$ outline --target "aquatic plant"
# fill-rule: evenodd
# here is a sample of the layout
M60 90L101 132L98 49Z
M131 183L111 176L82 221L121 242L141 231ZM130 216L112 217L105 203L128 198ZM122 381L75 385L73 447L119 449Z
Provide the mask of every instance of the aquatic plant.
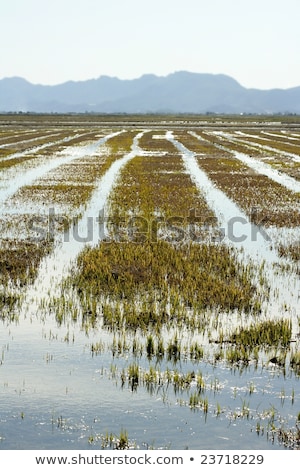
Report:
M89 441L91 444L95 442L101 441L101 448L104 449L110 448L116 450L122 450L131 449L135 448L135 443L129 440L128 434L127 430L122 428L119 434L115 434L111 432L107 432L103 435L96 436L90 436Z
M38 267L42 257L49 253L52 247L51 243L45 241L38 243L27 241L7 240L2 242L0 249L0 283L5 286L11 283L16 286L23 286L33 281L37 272Z
M300 243L298 242L292 242L294 243L287 244L279 243L276 247L280 256L282 257L286 257L293 261L297 261L296 262L300 261Z
M278 320L267 320L262 322L258 322L247 327L240 327L228 337L228 341L232 343L243 347L248 346L259 346L263 345L280 347L284 348L290 345L292 330L291 320L287 319L280 319Z
M260 310L260 303L257 298L256 288L251 282L251 272L235 260L230 249L222 245L202 245L184 244L175 247L164 241L155 243L130 243L122 244L114 242L102 244L95 248L87 248L79 255L76 268L70 281L76 289L83 306L89 297L97 301L102 311L104 325L111 328L146 329L150 327L159 328L163 325L180 324L195 326L195 317L210 308L216 307L223 310L239 309L247 312ZM106 297L110 301L102 302Z
M290 360L290 366L295 370L298 375L300 375L300 351L296 351L294 349L291 353Z
M65 127L57 137L71 140L41 149L42 153L7 159L15 151L29 149L31 144L18 142L10 150L0 149L3 177L14 170L8 162L14 162L15 170L22 171L52 159L52 154L70 145L86 145L113 130L127 128L125 132L111 139L93 156L84 156L77 161L63 166L19 191L9 202L21 204L31 203L30 210L40 209L44 200L54 202L62 208L62 224L57 223L57 231L67 228L73 214L79 214L81 205L87 202L101 176L119 158L129 151L138 127L148 128L139 141L138 155L125 166L116 180L107 208L108 236L99 246L85 249L80 255L69 278L61 286L61 295L52 298L50 285L48 298L43 300L32 319L41 318L46 327L48 319L57 323L50 332L43 328L43 337L55 347L55 341L66 347L82 333L85 350L102 380L105 375L125 398L132 392L133 401L142 388L166 405L175 401L189 410L201 410L206 416L210 409L223 419L248 419L258 434L278 438L281 445L292 448L299 425L299 415L295 427L283 424L277 410L272 407L264 413L254 412L244 397L259 400L260 387L251 371L259 368L260 374L285 375L284 368L297 377L299 370L298 343L292 348L290 322L262 321L268 318L267 294L264 289L267 266L256 266L239 252L213 240L210 234L218 230L217 221L204 194L185 171L180 153L164 136L165 129L173 129L175 137L197 154L198 162L221 189L246 210L252 222L264 223L264 216L271 214L270 223L279 226L294 225L299 212L299 194L293 196L257 175L234 157L231 150L250 151L242 142L231 143L214 131L220 117L173 117L144 116L142 124L138 116L75 116L29 116L35 125L40 143L51 143L50 131L54 132L58 122ZM0 317L6 322L11 321L15 312L20 313L18 294L34 279L40 262L52 249L52 245L42 248L21 239L20 225L25 226L25 214L15 217L9 213L1 218L1 227L18 235L12 242L2 241L0 256L1 278ZM136 444L130 441L126 430L103 434L92 431L88 422L84 431L89 444L104 448L121 449L135 448ZM28 117L15 116L18 132L10 132L6 117L0 116L0 122L6 122L0 141L8 143L35 136L31 129L26 138L22 128ZM286 386L274 394L276 401L281 400L281 414L289 401L289 418L297 401L296 387L289 395ZM297 174L298 169L281 157L268 160L273 167ZM221 123L234 134L236 126L249 126L245 117L235 118L238 124L225 116ZM232 384L223 382L223 373L231 375L237 383L231 397L220 395L223 388ZM53 420L54 431L61 433L72 431L66 419L61 416ZM56 355L43 350L42 357L49 371ZM224 405L224 399L241 400L241 405L232 411ZM287 300L281 314L285 320L293 315ZM268 120L263 117L248 117L252 127ZM245 369L253 379L240 384ZM259 148L252 156L264 158ZM190 128L203 139L199 139L189 133ZM250 209L253 202L257 207L257 212ZM291 220L285 220L290 209ZM0 364L6 359L3 352ZM22 427L29 421L23 418ZM113 362L106 366L110 356Z

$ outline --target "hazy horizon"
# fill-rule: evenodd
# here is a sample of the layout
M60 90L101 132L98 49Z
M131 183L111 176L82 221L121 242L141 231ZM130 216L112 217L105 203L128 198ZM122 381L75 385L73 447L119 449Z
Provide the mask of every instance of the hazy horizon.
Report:
M1 5L0 26L0 37L2 44L0 78L19 76L34 84L51 85L61 84L70 81L83 81L101 76L117 77L122 80L138 78L145 74L165 76L180 70L196 73L226 74L246 88L267 89L296 87L300 85L299 47L300 37L298 22L300 15L300 2L296 0L256 0L240 2L240 0L215 0L208 2L201 0L187 0L183 2L176 0L129 0L125 3L121 0L63 0L46 0L42 3L38 0L12 0Z
M79 80L75 80L71 78L61 82L51 84L47 83L32 82L25 77L14 75L16 76L10 76L0 78L0 81L6 79L20 79L24 80L32 85L37 86L49 86L53 87L63 85L69 83L80 83L90 81L95 81L102 78L106 77L110 79L116 79L121 81L125 81L138 80L146 76L155 76L159 78L166 78L171 75L178 73L186 73L204 75L222 76L226 76L232 79L242 86L247 89L254 89L267 91L270 90L279 89L286 90L292 88L296 88L300 87L300 77L299 80L299 85L291 87L283 88L276 87L272 88L265 88L267 89L252 87L247 87L241 84L235 77L222 73L197 72L186 70L178 70L171 72L164 75L159 75L151 72L143 73L140 75L129 79L125 79L115 76L104 74L97 76Z

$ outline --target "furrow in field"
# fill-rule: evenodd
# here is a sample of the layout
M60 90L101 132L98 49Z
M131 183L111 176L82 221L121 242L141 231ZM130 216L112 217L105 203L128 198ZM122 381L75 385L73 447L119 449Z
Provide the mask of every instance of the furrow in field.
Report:
M25 296L24 304L29 309L34 310L42 299L48 297L49 295L54 296L59 294L62 280L67 276L72 265L79 253L87 246L93 246L98 244L101 240L107 236L106 229L105 210L107 199L115 180L121 168L139 152L138 141L142 134L141 132L134 137L130 152L115 160L107 170L98 183L87 205L86 209L80 218L74 220L74 222L56 242L54 249L49 255L41 261L35 281L28 289ZM120 132L112 134L115 135L120 134Z
M1 284L3 288L7 287L7 280L14 277L13 285L22 286L32 282L36 274L38 265L42 258L53 250L56 240L60 240L76 224L78 219L86 209L87 205L101 178L112 164L124 155L131 147L132 139L136 132L123 132L110 137L104 145L100 146L96 153L57 168L53 173L45 175L31 186L23 186L10 200L10 205L0 219L1 238L0 247Z
M65 145L68 142L74 139L74 137L82 137L85 135L83 134L81 135L77 134L79 135L68 137L64 137L63 139L55 141L51 140L52 141L37 146L33 146L21 151L15 152L1 158L0 163L0 168L4 168L8 166L7 161L11 160L15 160L15 159L19 161L24 157L30 155L34 156L35 154L39 153L43 150L50 147L56 147L61 145Z
M159 221L160 231L166 230L170 232L171 221L177 221L180 226L186 229L191 218L197 215L200 225L208 224L214 226L214 214L209 208L205 200L205 196L199 192L186 172L180 156L169 142L160 133L146 132L140 140L140 147L144 153L136 157L123 169L121 178L123 190L114 191L110 199L110 212L119 213L121 217L129 218L133 215L140 218L148 226ZM125 213L120 213L121 208L126 208Z
M261 131L261 134L274 138L283 142L287 144L294 145L300 145L300 135L299 135L296 137L297 134L289 134L285 131L281 131L281 133L273 133L265 131ZM290 140L295 142L289 142Z
M298 181L300 180L300 162L288 156L284 155L284 153L276 153L269 151L262 146L254 146L246 141L243 143L237 139L232 139L231 137L220 132L210 133L212 132L201 132L201 136L217 146L221 146L225 149L239 153L248 155L253 161L257 160L264 163L266 167L274 170L273 174L281 174L286 175Z
M35 136L37 132L35 128L23 130L17 129L9 129L4 130L2 127L0 130L0 147L13 144L15 142L23 139L25 142L25 140L34 138L36 138L32 136ZM53 134L53 130L49 131L48 129L47 133L49 134ZM46 134L46 129L45 132Z
M288 258L296 264L299 260L299 229L300 211L299 182L287 177L282 170L282 166L280 165L281 172L278 172L262 162L236 150L231 150L226 146L229 157L227 156L225 160L218 159L214 165L216 173L214 178L230 196L236 200L252 219L258 219L263 226L272 227L268 232L279 255L284 259ZM230 168L233 154L240 162L239 169L235 163L235 169ZM216 147L224 152L224 146L213 142ZM259 175L253 176L248 173L252 168ZM238 184L232 184L232 178L229 173L235 176L235 182ZM249 170L247 171L246 167L242 168L242 162L248 166ZM284 170L288 173L293 174L292 170ZM264 181L264 176L269 177L269 180ZM244 176L246 178L241 178L241 171ZM203 134L200 139L202 144L203 138ZM281 188L277 187L281 184Z
M300 133L293 133L287 134L287 131L281 131L285 134L283 135L287 135L292 136L289 138L297 138L295 139L300 140Z
M222 131L217 131L219 132L214 132L215 135L219 135L221 138L230 142L240 143L245 145L249 148L256 148L266 153L270 154L274 154L286 157L290 159L295 162L300 162L300 147L298 147L298 153L293 153L288 150L284 147L285 148L277 148L273 139L272 146L266 145L265 143L259 142L260 139L256 137L247 137L247 139L242 139L234 137L233 135ZM283 147L283 145L280 146Z
M120 144L119 139L124 133L120 132L107 136L104 144L91 149L90 156L86 147L81 158L56 168L53 172L44 174L38 182L34 181L31 186L23 186L7 201L8 205L4 205L0 223L1 231L0 254L0 289L3 295L15 301L18 296L19 288L23 289L35 279L39 265L43 257L51 254L57 239L70 229L70 224L75 223L86 207L101 177L113 162L121 156L115 150L115 146ZM131 133L126 137L126 132L123 140L132 140ZM17 294L9 295L10 289Z
M172 133L168 133L168 138L181 152L190 173L199 187L207 192L207 199L217 216L220 226L224 228L224 242L230 246L237 248L242 247L241 258L245 260L249 259L266 266L268 274L268 283L270 287L270 297L265 307L268 315L276 316L281 315L281 309L289 307L291 310L291 315L294 333L298 331L298 320L296 315L300 289L300 281L295 276L293 270L291 273L281 272L277 268L280 264L282 260L280 256L272 247L272 241L263 227L252 222L247 216L223 190L217 188L210 174L200 168L203 161L201 156L197 158L197 154L187 149L182 143L175 139Z
M54 143L57 141L62 142L66 139L70 139L74 137L78 133L75 129L64 130L60 130L56 132L51 132L47 129L41 129L37 130L33 130L33 136L31 133L25 140L22 133L15 132L9 139L9 142L2 145L0 145L0 154L1 158L12 156L16 153L18 155L25 151L33 150L41 145Z
M246 212L241 209L235 200L228 196L221 186L216 185L216 180L214 180L215 170L209 172L209 166L203 165L204 160L204 156L198 157L197 153L188 149L181 141L176 139L172 133L168 133L167 137L176 147L181 153L187 169L199 188L206 193L206 198L217 217L220 228L221 227L227 241L234 246L239 246L244 248L253 257L276 260L276 256L270 248L269 239L266 232L260 230L260 228L251 222ZM196 144L194 142L194 150ZM210 150L214 150L209 146Z
M234 150L239 153L250 155L253 160L257 159L265 163L269 167L282 174L285 174L296 180L300 180L300 162L294 160L290 157L286 156L282 153L275 153L267 150L262 147L254 146L250 143L243 143L237 139L230 138L231 133L225 139L223 132L197 132L198 136L199 134L210 142L216 145L222 145L223 148L228 148L230 151Z
M0 119L1 124L0 133L0 142L3 139L9 138L13 136L19 135L23 135L25 136L34 134L36 130L35 126L27 126L24 128L20 128L16 126L15 126L10 122L9 121L9 125L4 125L2 121L2 119Z
M231 149L228 146L228 142L232 139L226 135L220 133L222 136L221 142L218 144L221 149L225 147L226 150L235 155L235 157L245 163L250 167L261 174L266 176L281 185L294 192L300 192L300 182L286 174L273 168L269 163L266 163L260 159L256 158L253 158L248 154ZM218 145L215 141L214 145L218 147ZM300 156L299 159L300 162Z
M53 141L53 138L50 138L43 136L43 142L38 145L30 145L26 144L22 146L16 144L14 148L8 149L0 149L0 169L2 171L29 159L32 159L36 157L45 158L64 149L68 146L73 146L77 144L82 145L86 142L86 144L99 139L99 131L93 132L82 132L73 130L72 132L60 132L60 139Z
M200 138L198 138L198 133L193 133L177 132L178 138L187 148L193 151L197 154L197 159L200 166L219 189L223 191L231 200L235 201L241 210L254 222L262 224L265 227L275 226L276 227L294 227L298 225L299 221L300 206L299 195L294 191L280 184L286 180L286 175L284 175L277 181L270 179L268 173L264 174L260 172L260 168L254 167L256 160L254 162L250 157L243 159L241 153L234 151L215 142L205 141L202 133ZM292 188L295 189L295 181L291 180L293 184Z
M30 185L37 179L50 172L55 170L63 165L68 164L87 155L91 155L97 152L98 147L104 144L110 138L120 133L120 131L108 135L94 142L87 145L67 148L56 155L46 162L37 161L38 165L22 172L9 171L5 172L6 179L1 179L2 187L0 187L0 205L1 203L0 214L5 210L4 203L18 191L21 187Z
M261 143L264 147L265 141L270 144L271 148L273 148L281 150L292 151L294 146L297 154L297 149L299 155L300 146L300 142L298 139L294 138L289 139L288 136L281 133L280 135L264 131L257 132L253 131L251 133L247 133L243 131L236 131L231 134L233 138L237 137L240 141L244 138L249 139L249 143ZM299 141L297 142L291 142L290 140Z
M15 148L17 146L22 146L24 143L28 148L28 144L32 145L32 143L35 143L41 140L48 139L54 140L53 139L53 138L58 136L62 133L61 132L57 132L53 133L46 132L36 137L32 137L31 134L25 139L24 138L24 136L20 135L18 137L23 140L18 140L15 135L6 140L10 140L9 142L3 143L1 141L1 137L0 140L0 149L11 147Z
M108 212L108 227L109 239L93 248L89 248L80 253L68 286L76 289L83 312L89 311L89 319L117 332L123 329L143 332L155 331L159 337L169 329L179 328L204 331L215 316L211 313L239 311L256 312L260 310L261 291L253 282L251 266L240 263L234 250L205 236L206 224L216 226L215 213L207 203L205 192L196 184L185 159L166 135L148 131L140 140L141 153L123 167L109 197ZM189 214L190 207L198 209Z
M62 165L44 174L33 182L31 185L22 186L9 201L9 207L7 203L7 214L20 213L20 206L23 206L25 210L32 212L31 208L37 212L37 208L43 213L51 207L63 212L64 208L67 212L72 213L80 207L85 205L93 190L94 186L109 166L115 160L125 153L130 151L130 146L134 133L128 130L111 137L93 153L82 157ZM116 145L121 147L116 151Z

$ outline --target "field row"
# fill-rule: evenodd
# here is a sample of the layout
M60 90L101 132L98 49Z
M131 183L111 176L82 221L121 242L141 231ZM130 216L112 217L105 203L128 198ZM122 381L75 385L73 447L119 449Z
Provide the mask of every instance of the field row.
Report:
M187 442L199 449L199 428L212 438L217 435L232 436L236 428L245 437L247 428L253 443L258 436L279 441L290 448L299 448L299 397L296 390L300 369L298 301L300 293L298 232L300 203L298 164L300 135L296 130L270 128L264 123L235 126L227 121L219 129L214 119L213 125L200 125L194 116L186 120L145 117L145 123L132 116L126 126L113 124L124 117L108 117L105 125L96 127L93 117L66 116L60 126L54 117L19 117L17 126L0 126L0 230L0 316L4 326L2 333L5 339L0 364L3 375L3 395L23 414L19 428L29 429L32 421L39 440L49 430L48 407L52 410L49 436L85 441L89 446L122 441L111 433L103 434L105 423L110 428L121 422L134 421L131 429L139 429L141 415L146 436L135 436L139 447L153 438L161 449L177 435L174 446L183 446L181 427L189 428ZM2 412L5 421L0 443L9 446L9 434L14 435L17 412L10 416ZM165 414L159 426L168 428L162 437L157 435L157 417ZM33 389L38 412L26 400ZM122 435L125 446L130 444L125 430Z
M193 177L186 168L180 152L166 137L166 132L146 130L139 140L140 154L131 160L123 169L119 178L120 183L115 187L107 204L110 235L117 241L142 241L150 237L154 242L159 237L167 242L186 241L187 233L190 240L213 241L220 237L217 217L207 199L207 194L194 184ZM47 252L56 232L68 230L74 218L82 216L87 203L100 180L112 163L130 151L133 139L137 131L118 132L112 136L106 131L107 139L96 151L90 143L86 145L85 138L104 133L95 130L82 140L79 148L66 146L49 158L58 162L49 170L41 164L46 160L42 150L36 153L40 163L25 169L23 163L16 165L15 171L2 169L0 185L3 184L3 204L0 222L2 238L1 248L4 259L8 258L7 249L13 245L26 252L34 246L34 228L38 235L44 234L43 244ZM264 227L297 227L299 223L299 192L291 190L246 165L233 153L237 151L232 141L210 132L193 132L182 130L173 133L174 138L194 154L199 166L213 183L229 198L237 204L251 222ZM296 243L285 248L282 240L277 246L281 255L290 254L297 262L299 250ZM2 278L7 280L11 269L8 265ZM12 193L5 188L12 188L17 180L21 181ZM30 184L25 184L25 176L32 173ZM21 264L28 263L28 259L20 255ZM64 162L63 157L68 151L71 158ZM37 260L43 252L39 247ZM222 149L218 146L221 138ZM49 224L53 233L49 234ZM20 272L24 272L24 265Z

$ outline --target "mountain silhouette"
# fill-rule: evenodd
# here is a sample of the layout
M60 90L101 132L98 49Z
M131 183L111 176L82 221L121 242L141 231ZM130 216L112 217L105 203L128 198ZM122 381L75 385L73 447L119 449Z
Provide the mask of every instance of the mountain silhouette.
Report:
M262 90L245 88L234 79L226 75L220 74L209 74L180 71L163 77L150 74L144 75L137 79L125 80L114 77L104 76L84 81L70 81L57 85L43 85L33 84L20 77L5 78L0 81L0 112L41 112L45 113L54 112L60 113L77 112L122 113L221 113L229 114L250 113L256 114L300 113L300 86L295 88Z

